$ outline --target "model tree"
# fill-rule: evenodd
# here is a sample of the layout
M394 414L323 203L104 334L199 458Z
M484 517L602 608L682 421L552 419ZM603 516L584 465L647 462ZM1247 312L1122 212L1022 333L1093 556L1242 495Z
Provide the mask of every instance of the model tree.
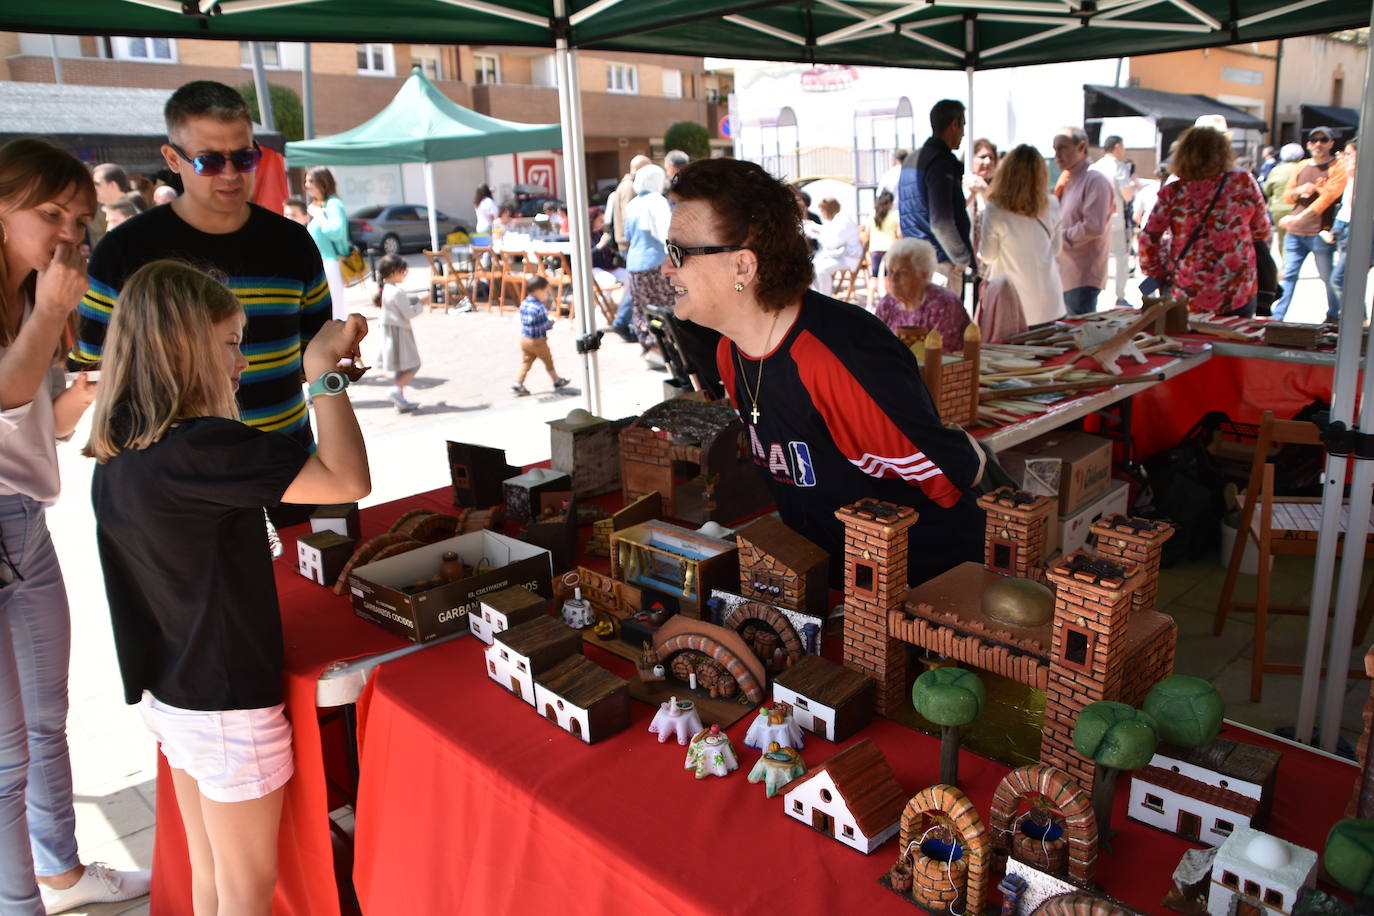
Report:
M1183 748L1197 748L1212 742L1220 732L1223 718L1223 701L1214 686L1203 679L1184 675L1174 675L1159 682L1147 695L1142 708L1156 722L1159 738L1163 742Z
M985 701L985 689L979 677L972 671L956 667L938 667L927 671L917 678L912 689L912 700L917 712L925 718L941 727L941 782L957 786L958 768L959 730L976 719L981 714Z
M1326 870L1334 880L1356 895L1355 913L1374 913L1374 820L1353 818L1339 820L1332 828L1326 842L1323 859Z
M1155 752L1158 742L1156 721L1148 714L1125 704L1109 701L1097 701L1086 706L1079 714L1073 733L1073 744L1078 753L1098 764L1092 791L1092 804L1097 821L1102 845L1110 850L1112 802L1118 772L1138 769L1148 764Z

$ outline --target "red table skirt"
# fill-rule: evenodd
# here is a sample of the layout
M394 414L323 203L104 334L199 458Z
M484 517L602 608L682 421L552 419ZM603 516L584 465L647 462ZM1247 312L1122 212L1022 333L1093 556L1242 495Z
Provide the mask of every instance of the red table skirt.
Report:
M751 715L728 730L742 767L728 777L697 780L684 767L685 749L646 732L652 708L633 702L630 728L590 747L557 727L484 675L481 643L469 637L385 665L368 688L355 847L355 885L366 916L463 913L714 914L725 912L839 913L916 912L876 882L897 856L895 838L867 857L785 816L781 794L770 799L745 777L760 753L741 745ZM1341 816L1354 784L1354 765L1229 728L1232 738L1285 748L1270 831L1318 850L1330 825ZM1187 842L1124 818L1129 778L1122 778L1116 796L1116 852L1099 858L1098 880L1108 892L1145 913L1156 913ZM882 747L902 787L911 794L939 780L939 741L879 718L846 745L870 736ZM1006 766L964 752L960 765L961 783L984 818ZM837 753L838 746L808 734L803 757L813 767ZM596 661L619 668L618 661L592 648Z

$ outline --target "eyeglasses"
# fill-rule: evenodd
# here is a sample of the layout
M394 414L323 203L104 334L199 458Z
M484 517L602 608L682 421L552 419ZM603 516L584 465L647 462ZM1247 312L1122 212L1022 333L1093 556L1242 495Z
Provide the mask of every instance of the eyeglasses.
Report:
M670 240L665 240L665 247L667 255L675 268L681 268L683 262L688 256L707 255L745 250L745 246L717 246L683 247L678 245Z
M202 153L194 157L190 156L176 144L168 143L180 156L193 166L196 176L215 176L222 173L227 163L232 163L238 173L250 173L256 170L263 154L255 140L250 148L234 151L227 155L217 152Z

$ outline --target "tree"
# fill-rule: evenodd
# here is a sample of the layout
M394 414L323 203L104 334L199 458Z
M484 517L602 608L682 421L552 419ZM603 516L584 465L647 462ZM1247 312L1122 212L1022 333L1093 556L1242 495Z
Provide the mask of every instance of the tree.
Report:
M1199 678L1183 675L1174 675L1159 682L1147 695L1142 708L1156 723L1160 741L1183 748L1196 748L1210 743L1220 732L1224 710L1223 701L1213 685Z
M1135 770L1148 764L1155 752L1158 741L1157 726L1154 719L1146 713L1125 704L1109 701L1098 701L1088 705L1079 714L1073 733L1073 744L1078 753L1098 764L1092 791L1092 803L1098 826L1100 844L1110 850L1112 802L1117 774L1121 771Z
M269 83L269 93L277 131L288 141L297 141L304 138L304 116L302 103L297 93L291 88ZM261 123L260 114L255 86L251 83L238 87L248 107L250 116L256 123Z
M697 122L689 121L679 121L670 125L664 136L665 147L669 150L677 149L687 153L693 159L706 158L710 156L709 134L706 128Z
M956 667L940 667L928 670L917 678L912 689L912 701L919 714L942 728L941 747L941 782L957 786L958 768L959 728L975 720L981 714L985 701L985 689L979 677L972 671Z
M1356 913L1374 912L1374 820L1353 818L1346 818L1333 825L1325 845L1323 860L1326 870L1336 882L1356 894Z

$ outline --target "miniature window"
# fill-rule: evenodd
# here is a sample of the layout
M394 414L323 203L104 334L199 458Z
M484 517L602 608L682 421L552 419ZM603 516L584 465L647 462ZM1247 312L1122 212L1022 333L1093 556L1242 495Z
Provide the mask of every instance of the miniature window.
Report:
M1229 784L1227 780L1223 779L1219 781L1220 788L1228 788Z
M1239 880L1237 875L1229 871L1223 871L1222 881L1223 885L1233 888L1239 887Z
M496 667L493 660L488 660L489 670L491 674L496 674Z
M821 789L819 794L822 801L828 803L830 803L833 799L832 793L827 789Z
M492 623L491 611L485 609L482 616L485 622Z
M842 833L845 838L853 839L855 834L854 833L854 828L848 825L844 825L842 829Z
M797 697L792 701L793 705L801 709L806 710L810 709L805 698Z
M501 659L509 662L509 656L506 650L502 649L500 652Z
M799 800L793 800L793 810L799 813L804 811L804 807L803 803Z
M1001 540L992 540L992 566L994 570L1005 572L1011 572L1016 561L1016 545L1009 541Z
M854 571L854 586L856 590L872 593L874 589L876 577L874 565L856 561Z
M451 466L454 486L461 488L467 488L470 486L469 481L469 472L467 466L456 464Z
M1281 892L1271 889L1266 889L1264 893L1264 899L1266 904L1280 909L1284 903L1284 898Z
M1244 895L1258 898L1260 895L1260 887L1256 881L1246 880L1244 884Z
M1220 819L1216 819L1213 829L1215 833L1225 836L1229 836L1234 831L1234 825L1230 822Z
M1162 797L1147 793L1144 797L1143 806L1158 812L1164 812L1164 803Z
M561 699L556 701L556 706L559 711L563 711L564 707L563 701Z
M517 662L517 667L519 671L523 672L527 670L526 662L522 661Z
M1066 626L1063 647L1063 661L1068 665L1083 669L1087 668L1093 645L1093 635L1088 631Z

